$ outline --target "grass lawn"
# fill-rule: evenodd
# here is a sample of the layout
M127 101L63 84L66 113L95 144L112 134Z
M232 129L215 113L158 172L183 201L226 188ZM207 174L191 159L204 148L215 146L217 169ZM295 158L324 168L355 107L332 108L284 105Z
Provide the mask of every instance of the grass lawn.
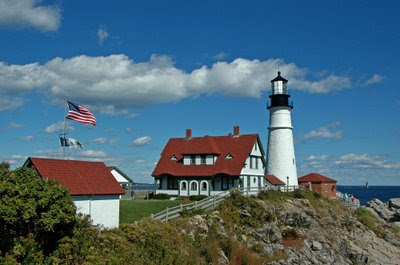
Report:
M168 207L173 207L182 204L188 203L190 201L176 200L120 200L120 223L133 223L141 219L148 217L152 214L154 214L164 210Z

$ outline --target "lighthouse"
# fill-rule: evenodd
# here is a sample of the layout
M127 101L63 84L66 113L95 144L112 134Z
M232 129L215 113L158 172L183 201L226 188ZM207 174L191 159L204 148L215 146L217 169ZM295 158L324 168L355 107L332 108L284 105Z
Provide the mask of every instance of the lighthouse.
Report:
M267 163L266 173L269 174L274 175L287 185L290 186L298 186L296 163L293 138L291 118L291 112L293 108L293 104L289 101L290 95L287 86L288 80L282 77L280 71L278 71L278 76L271 81L271 89L270 100L267 105L270 115L268 131L268 138Z

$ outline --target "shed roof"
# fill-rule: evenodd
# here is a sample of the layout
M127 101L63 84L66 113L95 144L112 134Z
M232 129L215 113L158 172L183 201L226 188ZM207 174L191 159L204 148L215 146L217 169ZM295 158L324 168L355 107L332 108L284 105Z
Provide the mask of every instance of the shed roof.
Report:
M284 185L286 184L274 175L270 174L268 174L264 176L267 181L273 185Z
M312 173L308 174L299 178L298 177L298 182L301 183L309 182L314 183L332 183L332 182L336 183L337 181L333 179L327 177L319 174L317 173Z
M43 158L37 158L29 157L24 164L25 167L33 167L43 179L53 179L59 181L60 184L69 190L70 195L120 195L125 193L113 176L110 171L103 162L80 161L76 160L66 160Z

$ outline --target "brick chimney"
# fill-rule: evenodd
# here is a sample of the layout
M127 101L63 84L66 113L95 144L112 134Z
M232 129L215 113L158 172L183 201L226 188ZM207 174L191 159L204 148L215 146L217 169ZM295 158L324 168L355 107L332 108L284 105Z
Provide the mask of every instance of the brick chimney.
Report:
M190 129L186 129L186 139L188 139L192 137L192 130Z
M234 137L237 136L235 137L239 136L240 130L239 131L239 126L234 126L233 129L233 135Z

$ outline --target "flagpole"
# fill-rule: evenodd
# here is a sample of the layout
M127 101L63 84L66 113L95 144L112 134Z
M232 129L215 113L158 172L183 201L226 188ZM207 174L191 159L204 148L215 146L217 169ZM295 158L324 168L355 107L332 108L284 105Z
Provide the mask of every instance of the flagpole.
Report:
M65 147L66 131L66 124L67 108L67 101L65 98L65 113L64 118L63 135L64 140L63 138L64 145L63 143L62 147L62 156L64 161L65 157Z

